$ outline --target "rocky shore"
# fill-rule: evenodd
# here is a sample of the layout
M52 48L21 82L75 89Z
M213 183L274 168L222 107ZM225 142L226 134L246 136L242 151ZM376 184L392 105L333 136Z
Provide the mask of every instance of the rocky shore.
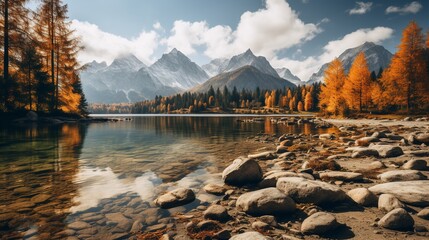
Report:
M160 209L171 209L192 203L193 209L185 213L179 211L173 214L173 221L157 228L137 234L133 238L146 239L276 239L427 239L429 227L429 118L407 119L387 124L382 120L360 121L332 121L312 120L320 129L334 123L340 131L333 133L308 135L302 134L288 134L281 136L258 136L256 140L263 138L267 145L267 151L237 157L222 173L223 184L209 184L200 189L192 189L180 188L160 195L154 202ZM200 192L219 196L218 200L211 202L197 201L195 195ZM273 119L273 124L297 124L303 119Z

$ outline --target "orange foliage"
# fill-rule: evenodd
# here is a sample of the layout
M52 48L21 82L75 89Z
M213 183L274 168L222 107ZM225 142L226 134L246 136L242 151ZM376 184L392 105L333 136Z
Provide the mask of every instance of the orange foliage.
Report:
M339 59L335 59L329 66L325 72L324 80L325 84L321 88L321 92L319 97L320 99L319 106L321 110L332 114L339 115L341 111L340 109L342 104L344 103L344 99L341 93L346 77L342 63Z
M398 47L398 52L395 54L389 67L385 72L382 79L383 88L385 89L383 96L390 105L405 106L408 112L420 106L418 105L427 102L429 99L429 87L428 76L425 59L424 58L424 39L420 27L413 21L403 31L401 43Z
M313 105L313 98L311 92L309 92L305 95L304 106L305 111L310 111L312 109Z
M363 106L368 106L370 99L370 72L365 58L365 54L362 52L357 56L352 65L350 71L347 82L346 80L344 86L343 96L347 103L350 109L362 111Z

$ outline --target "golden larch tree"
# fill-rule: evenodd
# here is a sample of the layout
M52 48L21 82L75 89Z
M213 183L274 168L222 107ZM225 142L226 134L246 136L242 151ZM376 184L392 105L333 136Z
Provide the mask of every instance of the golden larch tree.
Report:
M402 39L397 52L394 56L390 65L383 75L382 80L383 87L385 91L383 96L390 105L405 106L408 112L414 110L421 103L427 102L429 97L428 86L428 74L424 57L425 43L421 28L417 24L416 22L412 21L404 30L402 34Z
M335 59L335 60L331 62L325 72L324 79L324 85L321 86L321 92L319 96L319 106L322 111L332 114L339 115L341 111L341 107L344 102L344 98L343 98L341 93L343 89L344 84L347 77L346 77L342 63L339 59Z
M348 76L348 80L344 82L344 87L343 96L347 103L350 109L362 111L363 107L367 107L369 103L370 99L370 93L371 73L368 66L364 52L360 52L357 56L352 64L349 75Z
M305 111L309 111L312 110L313 106L313 98L311 92L308 92L305 97L304 103L304 107Z

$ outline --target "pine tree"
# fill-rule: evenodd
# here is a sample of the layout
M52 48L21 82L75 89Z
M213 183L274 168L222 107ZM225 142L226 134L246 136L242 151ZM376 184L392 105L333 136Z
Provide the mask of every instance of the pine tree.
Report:
M384 90L384 97L389 101L390 105L405 106L408 113L418 107L419 103L427 102L429 94L428 89L428 75L426 65L424 58L424 40L421 29L413 20L405 29L403 32L401 42L398 47L398 51L394 56L388 69L384 72L382 80Z
M350 109L358 110L361 112L364 106L367 107L369 103L370 99L370 90L371 74L369 70L368 65L365 58L365 54L362 52L357 55L351 67L348 79L344 84L344 88L343 95Z
M342 109L344 101L341 93L343 89L344 84L346 77L342 63L339 59L335 59L334 61L329 64L329 66L325 72L324 79L325 84L321 88L321 92L319 98L319 106L321 110L327 113L338 115L344 113L344 109Z

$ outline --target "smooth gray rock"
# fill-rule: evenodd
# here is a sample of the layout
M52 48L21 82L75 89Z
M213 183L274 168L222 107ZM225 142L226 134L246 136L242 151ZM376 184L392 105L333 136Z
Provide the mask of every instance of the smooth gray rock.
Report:
M314 214L313 214L304 220L301 226L301 231L303 234L310 235L322 235L328 232L336 229L339 225L334 215L328 213L322 212L318 212Z
M419 217L424 219L429 220L429 208L425 208L421 210L417 215Z
M327 133L325 134L321 134L319 135L319 139L324 140L330 140L335 139L335 136L331 134Z
M205 192L216 195L221 196L219 195L224 195L227 189L222 186L215 184L208 184L203 188Z
M405 163L402 167L403 169L412 170L428 170L427 163L427 161L425 160L420 159L416 160L410 160Z
M380 157L388 158L397 157L403 155L404 153L401 147L388 145L373 145L368 148L378 151Z
M297 202L302 203L306 203L323 204L337 202L347 199L347 195L338 187L321 181L317 181L294 177L287 177L278 179L276 187L282 192L289 196Z
M249 159L268 160L270 160L276 158L276 154L272 152L268 151L266 152L265 152L249 155L248 156Z
M425 180L428 178L425 175L418 171L414 170L392 170L394 171L389 171L378 175L378 178L385 182L391 182L406 181Z
M390 194L382 194L379 196L378 205L378 209L388 212L397 208L404 208L405 206L404 204L397 199L394 195Z
M398 208L393 210L388 213L382 218L379 220L378 225L384 228L385 228L393 230L398 230L402 231L413 230L414 225L414 221L410 214L405 210L402 208Z
M351 199L360 205L367 207L376 206L377 204L378 199L377 196L366 188L355 188L357 189L350 190L347 194Z
M172 208L179 206L185 205L194 201L196 197L195 198L195 193L190 189L180 188L175 190L174 190L163 195L159 197L155 200L155 204L165 209Z
M364 148L355 148L353 151L352 156L350 157L354 158L371 157L379 157L379 153L378 151L374 149Z
M312 175L308 174L298 173L286 171L273 171L266 174L265 175L263 180L259 183L259 187L263 188L276 187L277 181L279 178L286 177L300 177L309 179L314 180L314 178Z
M264 215L271 215L286 214L295 211L296 205L294 201L289 197L277 189L275 188L268 188L264 189L242 194L238 199L236 203L237 208L239 211L243 211L251 215L257 215L255 216Z
M271 240L272 238L265 236L258 232L244 232L246 233L239 234L234 236L229 239L231 240Z
M325 181L335 180L349 182L353 181L354 182L362 181L363 179L363 175L360 173L349 172L333 171L329 171L327 172L323 172L319 173L320 179L324 180Z
M218 205L212 205L206 210L205 210L203 214L204 218L213 220L222 221L226 221L230 219L230 216L226 208L222 206Z
M227 184L236 186L240 186L248 184L253 184L257 183L261 181L263 175L262 170L258 163L254 160L250 159L239 159L234 160L234 162L223 171L222 177L223 181Z
M429 180L424 180L420 181L416 181L394 182L379 184L369 188L370 191L378 195L383 194L392 194L402 202L407 204L426 207L429 206Z
M379 161L375 161L373 162L369 165L367 169L372 170L377 170L387 168L385 164L383 162Z

